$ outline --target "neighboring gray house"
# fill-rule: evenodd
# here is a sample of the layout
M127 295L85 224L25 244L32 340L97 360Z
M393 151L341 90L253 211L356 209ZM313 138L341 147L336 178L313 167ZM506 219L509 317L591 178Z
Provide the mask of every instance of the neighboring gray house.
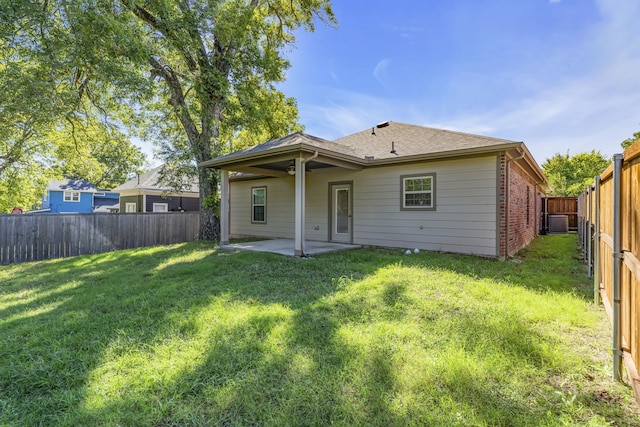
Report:
M170 185L162 182L159 174L162 167L161 165L124 183L112 190L120 193L120 213L133 212L157 212L180 211L199 211L199 192L197 179L184 179L184 190L181 192L175 192Z
M542 171L523 143L488 137L394 122L385 122L366 130L334 141L297 133L201 163L201 166L221 169L221 240L224 245L231 236L249 236L292 239L296 256L305 255L305 240L337 242L464 253L504 258L525 246L539 233L541 201L549 186Z

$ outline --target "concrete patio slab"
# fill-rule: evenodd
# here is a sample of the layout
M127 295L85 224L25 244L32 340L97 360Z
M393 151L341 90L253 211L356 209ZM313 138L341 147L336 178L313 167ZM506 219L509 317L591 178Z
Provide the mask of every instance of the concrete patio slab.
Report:
M221 246L220 248L226 250L234 250L251 251L275 253L288 256L294 256L294 239L273 239L251 242L235 243ZM354 249L362 247L359 245L345 244L339 243L310 241L305 241L305 249L306 255L313 255L330 252Z

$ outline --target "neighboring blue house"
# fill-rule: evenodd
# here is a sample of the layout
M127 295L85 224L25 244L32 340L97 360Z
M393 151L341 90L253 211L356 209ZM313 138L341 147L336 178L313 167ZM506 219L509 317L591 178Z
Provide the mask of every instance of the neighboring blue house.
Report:
M58 213L82 213L105 212L117 212L119 207L119 194L114 192L100 190L96 189L94 185L84 180L66 180L64 181L50 181L43 196L42 203L42 209L37 212Z
M93 212L98 213L110 213L119 212L120 196L118 192L111 191L98 189L94 196Z

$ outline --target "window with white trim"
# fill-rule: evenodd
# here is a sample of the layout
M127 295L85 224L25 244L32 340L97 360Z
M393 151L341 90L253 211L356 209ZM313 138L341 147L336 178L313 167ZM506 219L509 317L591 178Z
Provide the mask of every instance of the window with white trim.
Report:
M252 223L266 223L266 187L255 187L251 189L252 193L252 217L251 219Z
M64 191L64 201L67 202L79 202L80 200L80 192L74 191Z
M153 212L168 212L168 203L153 203Z
M137 212L137 204L134 202L129 202L125 203L125 212L129 213L133 213Z
M435 210L435 174L422 174L420 175L411 175L401 176L401 192L402 196L401 203L401 210Z

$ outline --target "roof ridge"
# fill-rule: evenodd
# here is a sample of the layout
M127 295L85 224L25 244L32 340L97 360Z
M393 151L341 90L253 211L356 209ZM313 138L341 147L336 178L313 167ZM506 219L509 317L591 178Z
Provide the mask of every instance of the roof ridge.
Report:
M479 138L484 138L492 140L509 142L514 143L524 142L522 141L517 141L504 138L500 138L486 135L477 134L451 129L438 128L433 126L414 124L397 121L387 120L377 124L386 123L390 125L400 125L415 128L428 129L434 131L445 133L450 133L465 136ZM362 133L369 131L369 127L360 131L342 136L334 140L334 142ZM379 129L382 131L389 126L386 126L380 128L376 127L379 125L372 125L373 130Z

